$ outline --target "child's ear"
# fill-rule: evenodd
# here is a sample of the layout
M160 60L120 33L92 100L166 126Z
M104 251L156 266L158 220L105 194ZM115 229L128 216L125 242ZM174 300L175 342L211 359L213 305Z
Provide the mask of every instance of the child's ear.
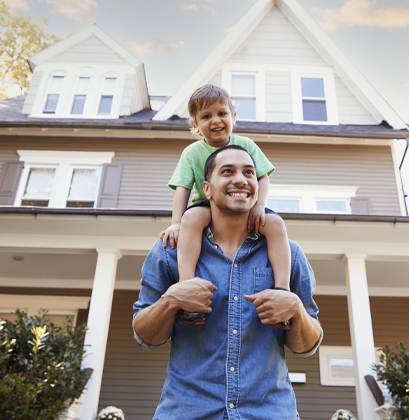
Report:
M191 130L190 130L192 134L195 138L200 139L203 137L200 132L196 123L194 120L195 119L190 118L189 121L190 127L191 125Z
M205 194L207 199L210 201L211 198L210 185L208 181L204 181L203 184L203 188L204 194Z
M234 126L236 123L236 119L237 113L235 110L232 116L233 124Z

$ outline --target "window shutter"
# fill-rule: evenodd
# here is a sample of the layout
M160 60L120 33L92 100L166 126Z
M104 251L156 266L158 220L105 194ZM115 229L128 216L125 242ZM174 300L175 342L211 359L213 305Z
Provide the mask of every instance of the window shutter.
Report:
M122 164L104 164L102 173L101 178L100 188L98 196L97 204L96 208L115 208L117 205L122 169Z
M354 214L369 214L371 213L370 208L370 198L359 197L359 198L355 197L351 197L351 213Z
M24 162L15 161L10 162L6 162L2 175L0 179L0 205L13 205L14 201L17 191L22 171L24 166Z

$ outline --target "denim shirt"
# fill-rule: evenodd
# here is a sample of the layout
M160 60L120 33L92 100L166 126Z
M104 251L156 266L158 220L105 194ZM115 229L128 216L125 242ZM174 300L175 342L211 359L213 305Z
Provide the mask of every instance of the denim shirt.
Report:
M298 419L295 396L288 375L284 352L285 331L262 324L252 303L246 301L242 296L274 288L274 276L268 257L266 241L262 235L246 238L237 252L233 261L226 257L218 245L213 243L211 231L207 227L202 238L202 251L196 270L196 276L209 280L217 286L207 324L199 326L184 326L175 321L171 342L171 349L166 378L161 398L153 419L160 420L221 420L225 419L244 420L289 420ZM169 245L163 249L162 241L158 240L146 259L142 271L140 298L134 305L134 316L144 308L156 302L169 287L178 281L178 274L176 250L172 250ZM307 311L312 317L317 318L318 309L312 297L315 286L315 279L311 267L299 246L290 240L292 260L290 287L301 299ZM141 347L151 350L159 346L149 346L134 332L136 340ZM312 350L300 356L309 356L315 352L322 339L322 335Z

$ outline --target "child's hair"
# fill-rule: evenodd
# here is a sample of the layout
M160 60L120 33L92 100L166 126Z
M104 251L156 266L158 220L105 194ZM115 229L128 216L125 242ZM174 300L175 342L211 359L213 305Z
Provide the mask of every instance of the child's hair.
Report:
M229 94L226 90L220 87L210 84L206 84L195 91L190 98L188 104L188 110L190 117L193 121L196 121L196 113L206 107L210 106L218 100L223 104L228 106L233 115L235 111L235 107Z

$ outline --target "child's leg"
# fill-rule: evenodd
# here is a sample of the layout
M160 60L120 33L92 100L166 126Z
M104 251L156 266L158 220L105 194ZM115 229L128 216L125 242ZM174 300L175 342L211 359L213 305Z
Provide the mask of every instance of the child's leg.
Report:
M275 286L290 289L291 259L291 255L285 224L281 217L277 215L268 213L264 216L266 217L265 226L260 226L260 233L266 237L267 241L269 259L274 272Z
M211 212L210 207L202 207L198 206L187 210L182 216L177 248L177 253L179 276L180 281L190 279L195 277L195 270L201 252L202 234L204 229L210 224L211 218Z

